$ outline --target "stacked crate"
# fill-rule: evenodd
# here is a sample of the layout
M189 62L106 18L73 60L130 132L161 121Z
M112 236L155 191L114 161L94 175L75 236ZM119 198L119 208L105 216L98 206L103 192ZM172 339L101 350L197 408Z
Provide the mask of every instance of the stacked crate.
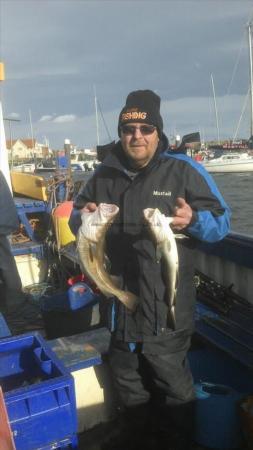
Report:
M77 415L73 377L60 361L39 333L33 333L4 338L0 340L0 382L4 395L4 399L15 444L17 450L30 450L77 449Z

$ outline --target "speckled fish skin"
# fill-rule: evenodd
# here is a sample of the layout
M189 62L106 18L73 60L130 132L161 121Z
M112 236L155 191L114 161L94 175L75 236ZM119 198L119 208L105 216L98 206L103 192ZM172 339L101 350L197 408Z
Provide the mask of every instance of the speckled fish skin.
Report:
M139 298L130 292L121 290L116 286L115 282L106 271L104 262L105 258L105 238L107 230L118 213L119 209L116 205L101 203L94 212L83 212L81 216L82 224L78 232L77 241L77 249L82 268L89 278L92 279L102 293L107 297L116 296L129 310L134 311L136 308Z
M175 236L170 226L173 219L172 217L167 217L161 213L159 209L148 208L143 211L144 217L148 224L156 244L157 248L157 257L162 262L166 280L166 284L168 299L168 303L174 327L176 323L175 312L175 306L178 277L178 254Z

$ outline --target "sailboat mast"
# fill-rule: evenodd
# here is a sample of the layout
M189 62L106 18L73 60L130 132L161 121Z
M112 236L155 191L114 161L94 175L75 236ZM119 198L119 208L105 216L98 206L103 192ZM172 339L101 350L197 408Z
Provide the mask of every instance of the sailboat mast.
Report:
M214 103L215 111L216 123L217 133L217 137L218 145L220 142L220 138L219 125L218 116L216 100L214 85L213 76L211 73L211 81L213 93Z
M34 138L33 127L32 122L31 111L29 108L29 120L30 124L31 136L32 144L34 148Z
M94 90L95 106L96 121L96 125L97 141L97 145L99 145L99 135L98 120L98 111L97 102L96 89L94 85Z
M31 133L32 146L33 150L33 161L35 165L35 169L37 165L37 160L36 156L35 147L34 134L33 130L32 119L31 111L29 108L29 117Z
M251 109L251 113L250 118L251 116L250 129L250 136L253 136L253 71L252 52L252 33L251 31L252 23L249 23L248 30L249 48L249 53L250 71L250 89L251 97L250 95L251 102L250 100Z

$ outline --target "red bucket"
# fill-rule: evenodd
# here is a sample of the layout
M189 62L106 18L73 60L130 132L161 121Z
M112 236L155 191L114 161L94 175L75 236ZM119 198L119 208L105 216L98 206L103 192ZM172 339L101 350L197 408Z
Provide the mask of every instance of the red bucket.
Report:
M93 291L95 293L100 293L99 289L97 287L94 282L93 282L84 274L80 274L78 275L77 275L68 279L67 282L67 283L70 287L79 282L83 282L87 284Z
M84 274L80 274L78 275L77 275L68 279L67 282L68 285L71 286L77 283L78 282L84 282L88 284L89 284L88 279Z

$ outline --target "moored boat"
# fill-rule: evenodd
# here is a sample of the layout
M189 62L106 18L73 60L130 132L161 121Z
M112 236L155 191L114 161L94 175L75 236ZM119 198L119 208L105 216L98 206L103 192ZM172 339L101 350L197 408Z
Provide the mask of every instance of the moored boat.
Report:
M209 173L232 173L249 172L253 172L253 157L247 153L243 153L235 152L234 153L224 154L217 158L211 159L212 160L203 161L202 164L206 169Z
M35 164L33 163L28 163L24 164L13 166L12 170L16 172L17 172L34 173L35 169Z
M13 191L16 194L35 199L44 201L48 201L47 191L47 187L45 179L41 176L39 176L34 174L15 171L11 171L11 179Z

